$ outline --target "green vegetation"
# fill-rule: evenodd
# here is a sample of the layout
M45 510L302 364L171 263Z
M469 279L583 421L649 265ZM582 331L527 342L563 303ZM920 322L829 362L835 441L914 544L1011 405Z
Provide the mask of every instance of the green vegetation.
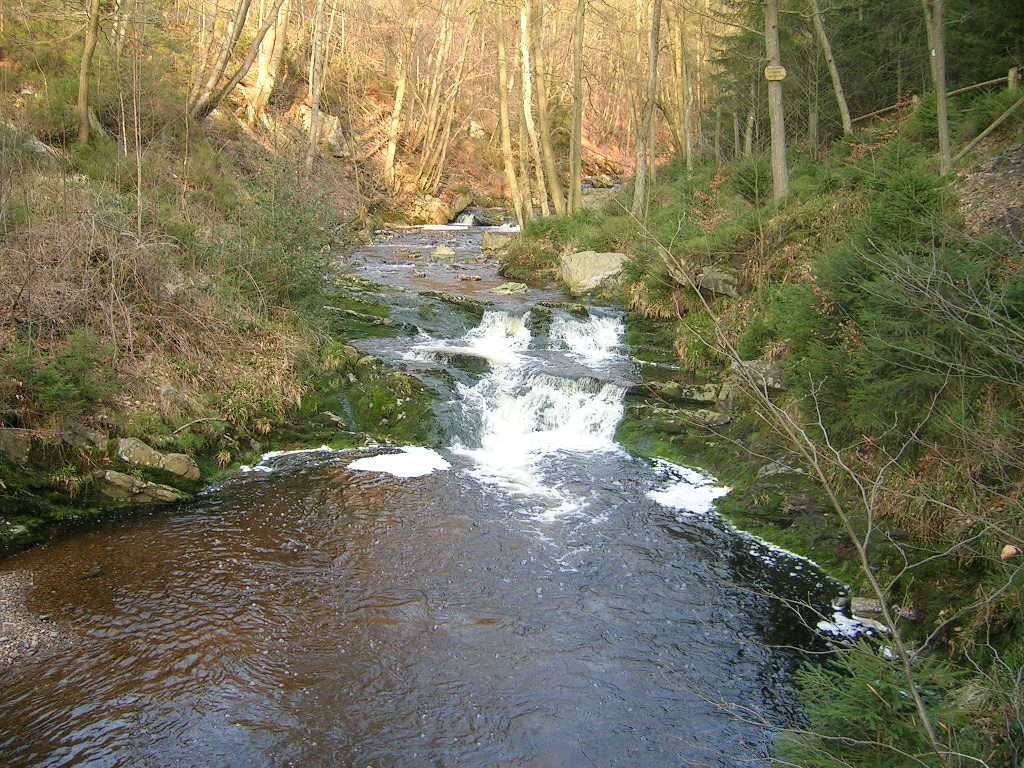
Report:
M917 113L873 132L867 128L835 143L828 161L799 156L791 167L793 194L776 210L770 202L767 162L758 155L688 173L676 164L660 171L647 219L628 224L637 236L624 244L631 258L618 300L634 312L629 335L645 360L666 360L651 350L670 346L680 376L732 380L731 425L711 430L656 401L631 406L618 438L634 452L707 467L736 490L718 504L721 512L742 527L813 558L860 593L871 590L855 547L821 488L824 480L860 538L870 533L869 564L892 604L904 607L897 625L904 642L919 649L912 673L937 732L935 744L925 733L903 669L871 643L840 651L828 664L810 663L799 677L813 729L786 735L779 753L792 764L810 766L984 765L1016 767L1024 755L1019 670L1024 651L1024 591L1016 559L1001 562L1000 549L1024 541L1024 345L1024 310L1019 235L987 201L1020 184L1020 176L970 172L956 185L936 174L927 100ZM607 233L626 226L612 207L530 227L508 267L582 248L615 248ZM769 403L747 393L728 365L736 358L772 360L783 372L786 388ZM993 93L957 98L952 116L962 141L1005 109L1010 96ZM1003 126L989 152L995 169L1018 167L1022 124L1020 115ZM738 296L693 290L692 276L710 267L735 274ZM808 471L800 446L822 464L823 474L759 473L768 456ZM933 752L938 744L953 755L946 763Z

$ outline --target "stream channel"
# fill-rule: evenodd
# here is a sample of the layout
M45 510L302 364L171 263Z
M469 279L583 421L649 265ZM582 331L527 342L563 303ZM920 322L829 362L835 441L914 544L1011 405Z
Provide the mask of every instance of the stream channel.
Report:
M403 232L350 257L352 272L387 285L394 318L421 329L414 335L362 341L361 349L422 375L437 386L447 442L439 449L384 447L342 451L323 449L265 457L182 505L98 527L5 560L0 567L32 574L31 613L61 625L77 639L70 649L28 659L0 676L0 765L18 766L765 766L777 728L800 721L791 680L802 648L816 641L800 616L772 595L827 606L831 588L815 566L736 531L713 512L713 500L726 491L701 471L632 457L613 438L637 369L624 344L621 312L592 307L589 316L531 308L559 295L535 291L503 298L489 292L502 282L493 260L480 255L480 230ZM471 316L422 293L439 289L491 302L483 316ZM452 245L455 260L430 257L438 243Z

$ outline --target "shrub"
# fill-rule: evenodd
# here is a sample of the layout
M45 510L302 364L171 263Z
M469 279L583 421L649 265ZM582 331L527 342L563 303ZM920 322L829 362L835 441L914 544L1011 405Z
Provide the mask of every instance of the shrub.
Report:
M17 345L0 363L0 424L33 427L46 422L73 419L91 412L101 403L116 394L120 388L118 376L110 366L113 348L100 344L93 336L81 333L70 336L61 348L42 356L26 345Z

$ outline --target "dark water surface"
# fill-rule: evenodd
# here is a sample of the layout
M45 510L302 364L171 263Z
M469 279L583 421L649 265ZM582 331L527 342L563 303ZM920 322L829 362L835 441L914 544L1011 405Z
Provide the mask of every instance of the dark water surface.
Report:
M0 570L27 570L35 580L29 608L78 636L71 650L27 660L0 676L0 766L719 766L766 765L774 727L794 721L791 673L798 657L789 648L814 641L798 616L770 594L822 604L828 595L815 568L730 529L712 513L675 511L645 495L682 482L685 471L632 458L611 442L617 411L602 378L628 357L596 367L593 381L567 380L564 394L550 374L550 351L527 345L517 318L489 317L492 338L516 359L475 389L463 434L486 433L477 443L442 453L452 468L409 480L347 468L361 453L306 453L274 459L271 472L242 474L179 508L101 527L1 562ZM404 269L393 245L376 269ZM594 419L579 417L596 403Z
M814 573L802 574L791 559L765 560L766 550L709 519L678 516L641 497L651 471L627 456L600 456L592 467L604 477L640 476L592 487L590 511L567 520L541 521L525 513L521 499L477 483L459 468L405 481L346 469L352 455L286 458L278 472L245 477L175 512L100 529L5 561L4 568L28 569L36 576L31 608L72 628L83 641L67 655L23 664L0 679L0 754L4 765L340 765L411 766L738 765L763 753L771 734L743 719L787 720L790 656L765 645L805 640L792 615L758 592L782 588L793 594L817 590Z

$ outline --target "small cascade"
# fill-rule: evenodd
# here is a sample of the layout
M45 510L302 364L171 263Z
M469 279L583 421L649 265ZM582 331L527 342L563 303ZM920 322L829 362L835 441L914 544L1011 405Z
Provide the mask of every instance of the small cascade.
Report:
M452 449L474 461L476 477L524 494L554 498L577 508L558 492L554 479L544 477L545 459L558 452L580 453L618 450L613 436L624 409L625 388L593 377L567 378L531 370L528 354L530 335L526 318L499 312L490 312L462 339L462 348L477 350L492 362L491 370L472 386L458 385L464 416L473 436ZM594 363L611 358L621 341L621 324L607 317L559 322L558 344L574 357Z
M607 361L618 354L624 332L624 325L621 317L591 317L584 319L556 316L552 320L550 332L551 345L556 348L568 350L569 354L579 362L589 365L598 365Z
M462 226L473 226L475 222L475 216L473 212L465 211L458 215L452 224Z

